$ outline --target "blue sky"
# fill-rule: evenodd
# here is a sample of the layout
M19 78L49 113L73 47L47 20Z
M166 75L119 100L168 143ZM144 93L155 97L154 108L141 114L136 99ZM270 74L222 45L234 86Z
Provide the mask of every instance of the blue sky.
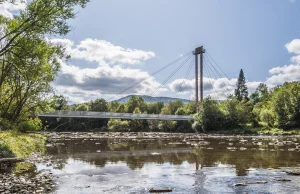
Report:
M211 83L213 87L207 87L205 96L211 95L222 99L224 91L233 91L237 76L241 68L244 70L250 92L262 81L271 87L277 84L281 84L285 81L298 81L300 72L298 56L300 44L297 40L300 35L300 2L296 0L191 0L184 1L176 0L143 0L129 0L125 1L117 0L104 1L100 0L93 0L83 9L79 9L76 19L69 21L74 29L65 37L55 37L53 42L57 44L64 44L72 58L69 62L62 61L62 71L54 85L58 93L65 94L71 102L81 102L102 97L110 99L127 86L143 79L153 72L177 58L184 53L192 50L201 44L230 78L226 80L221 80L216 77L206 75L205 83ZM188 63L164 86L154 95L175 96L179 84L184 92L180 97L193 98L193 71L187 80L182 80L188 68ZM151 94L165 79L173 70L168 69L138 86L136 90L130 90L122 96L132 93L139 94ZM229 84L229 86L221 85L221 81Z

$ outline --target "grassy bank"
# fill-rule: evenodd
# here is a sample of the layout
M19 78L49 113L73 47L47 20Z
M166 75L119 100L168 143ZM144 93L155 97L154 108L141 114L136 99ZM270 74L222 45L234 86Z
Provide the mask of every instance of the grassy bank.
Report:
M209 132L207 133L218 134L229 134L244 135L248 134L259 135L300 135L300 129L286 130L276 128L264 127L251 128L245 127L247 128L239 129L234 129L230 130L218 131Z
M44 151L44 147L46 140L46 138L42 135L37 134L21 133L9 131L10 132L0 132L0 158L11 157L19 157L21 158L29 156L31 153L36 152L42 152Z

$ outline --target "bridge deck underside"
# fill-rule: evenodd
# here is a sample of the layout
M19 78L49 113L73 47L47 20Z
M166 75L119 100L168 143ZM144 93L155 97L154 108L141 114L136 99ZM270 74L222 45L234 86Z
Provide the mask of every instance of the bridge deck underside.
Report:
M173 121L180 120L191 120L195 119L191 116L175 115L166 115L148 114L144 114L124 113L100 112L80 111L54 111L56 112L41 114L37 116L42 117L52 117L79 118L104 118L125 119L132 119L153 120L175 120Z

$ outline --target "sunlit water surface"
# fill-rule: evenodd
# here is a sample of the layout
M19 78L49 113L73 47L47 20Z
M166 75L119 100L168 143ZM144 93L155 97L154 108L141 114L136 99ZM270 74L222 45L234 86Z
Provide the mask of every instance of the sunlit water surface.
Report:
M149 193L149 188L172 188L174 193L292 193L300 193L300 176L287 175L284 171L299 167L300 161L300 151L296 148L300 142L300 137L204 137L200 139L171 138L159 139L107 139L103 138L77 139L58 139L47 148L47 154L53 155L52 165L37 164L37 170L49 169L53 174L55 180L58 184L56 193L132 193ZM236 183L253 182L256 181L266 181L266 184L251 184L244 186L235 186ZM292 180L287 182L278 181L281 177Z

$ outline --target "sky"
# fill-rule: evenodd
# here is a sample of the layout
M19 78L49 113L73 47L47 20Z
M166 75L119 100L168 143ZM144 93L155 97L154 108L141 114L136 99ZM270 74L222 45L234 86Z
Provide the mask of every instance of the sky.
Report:
M183 1L177 0L125 0L91 0L84 9L76 9L77 14L75 19L68 21L73 30L65 37L50 37L49 42L66 47L66 53L71 55L71 59L67 61L61 60L61 70L53 84L53 87L57 94L62 94L67 97L69 103L80 103L101 98L112 100L131 94L178 97L190 99L194 99L194 65L188 75L188 70L194 58L191 54L174 64L154 76L150 76L151 74L199 46L203 45L206 50L204 65L204 96L211 96L217 99L224 99L228 94L233 92L240 69L244 71L250 93L261 83L265 83L270 88L288 81L300 81L300 0L187 0ZM10 5L6 3L0 6L0 13L11 18L16 10L24 8L24 4ZM173 77L165 81L188 56L192 58L183 65ZM131 85L135 86L121 93ZM213 65L218 72L214 72Z

